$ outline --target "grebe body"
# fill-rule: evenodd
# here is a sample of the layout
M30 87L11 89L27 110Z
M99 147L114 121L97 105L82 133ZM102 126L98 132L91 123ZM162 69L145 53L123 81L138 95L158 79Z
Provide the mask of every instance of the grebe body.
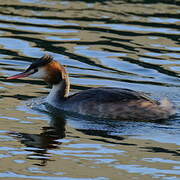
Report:
M40 78L49 84L53 86L47 98L47 102L51 105L59 109L67 111L100 118L107 118L121 120L134 120L153 121L157 120L166 119L175 113L173 106L169 101L165 99L159 102L151 99L146 96L142 93L134 91L129 89L121 88L105 87L93 88L86 90L84 90L70 96L68 95L70 86L68 75L64 67L60 63L56 61L50 56L46 54L42 57L30 65L29 68L22 73L6 78L9 79L15 79L29 76L33 78Z

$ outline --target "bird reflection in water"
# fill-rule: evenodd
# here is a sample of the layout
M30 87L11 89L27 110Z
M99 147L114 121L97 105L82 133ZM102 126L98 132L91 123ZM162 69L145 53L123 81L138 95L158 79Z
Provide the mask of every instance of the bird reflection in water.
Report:
M12 132L9 134L19 140L22 144L23 144L28 148L25 148L26 151L30 151L31 153L27 155L27 159L36 160L36 161L39 160L40 162L38 163L33 164L35 165L42 166L46 166L48 161L52 161L51 156L50 152L49 154L48 151L50 149L55 149L60 147L58 146L62 143L56 140L59 139L61 139L65 137L65 126L66 122L63 115L58 115L52 116L51 114L51 122L49 127L42 127L42 132L39 134L33 134L17 132Z

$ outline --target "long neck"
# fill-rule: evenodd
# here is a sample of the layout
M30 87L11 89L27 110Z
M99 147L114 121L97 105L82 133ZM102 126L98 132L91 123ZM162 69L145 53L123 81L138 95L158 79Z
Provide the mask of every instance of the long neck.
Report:
M52 90L51 88L49 95L48 93L47 99L48 103L52 104L55 103L64 101L66 98L67 96L68 98L70 84L68 78L66 78L62 80L57 84L55 84L52 86Z

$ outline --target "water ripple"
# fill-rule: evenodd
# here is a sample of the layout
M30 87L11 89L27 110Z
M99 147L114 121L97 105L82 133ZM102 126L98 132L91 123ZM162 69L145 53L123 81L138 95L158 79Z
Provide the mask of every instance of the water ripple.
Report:
M134 0L74 1L17 0L13 1L0 1L0 64L1 68L0 79L1 83L0 90L0 103L1 107L0 118L0 157L2 165L0 169L0 178L31 179L58 179L68 180L72 179L95 180L118 179L122 176L122 179L144 179L148 178L171 179L178 179L179 174L179 142L180 108L179 91L180 65L179 60L180 56L179 39L179 1L156 1ZM49 89L41 80L23 79L8 81L4 77L20 72L36 59L45 53L49 53L66 67L70 77L72 93L91 87L106 86L129 88L149 94L152 98L159 99L166 97L172 101L177 108L177 116L167 121L153 123L139 122L117 122L86 118L78 116L71 116L63 117L55 114L50 114L43 103Z

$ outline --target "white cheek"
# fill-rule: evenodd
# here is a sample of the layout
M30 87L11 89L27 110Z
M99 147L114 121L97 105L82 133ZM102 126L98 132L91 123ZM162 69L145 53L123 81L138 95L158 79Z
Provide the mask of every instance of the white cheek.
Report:
M29 77L34 78L41 78L39 79L44 78L46 77L46 74L43 68L38 68L38 72L35 73L29 76Z

